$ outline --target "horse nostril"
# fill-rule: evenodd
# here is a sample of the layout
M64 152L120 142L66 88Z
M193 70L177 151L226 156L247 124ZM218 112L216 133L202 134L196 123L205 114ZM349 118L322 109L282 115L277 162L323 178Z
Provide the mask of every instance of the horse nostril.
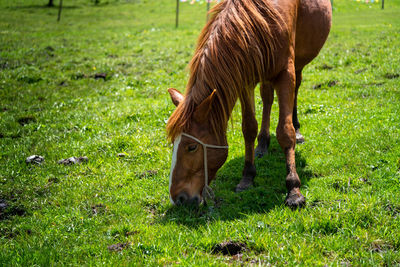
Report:
M188 195L184 192L183 192L179 194L177 198L177 201L176 201L178 205L182 205L183 204L187 201L188 197Z

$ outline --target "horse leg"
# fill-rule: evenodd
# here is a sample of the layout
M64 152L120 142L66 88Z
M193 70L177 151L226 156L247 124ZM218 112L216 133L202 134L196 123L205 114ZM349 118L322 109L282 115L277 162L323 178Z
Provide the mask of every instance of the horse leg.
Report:
M281 72L273 83L277 93L279 106L279 120L277 128L277 138L280 145L285 153L286 159L286 168L287 170L286 185L288 192L285 202L286 205L292 208L300 207L305 205L305 197L301 194L300 189L301 182L296 171L295 158L295 154L296 136L292 121L295 93L295 76L294 65L289 62L288 69Z
M297 108L297 101L298 91L301 84L302 78L302 70L298 70L297 72L296 70L296 76L295 95L293 113L293 125L295 129L296 135L296 142L300 144L305 142L305 140L303 136L300 132L300 124L298 119Z
M263 103L262 121L260 131L257 138L258 140L258 144L255 150L255 156L259 158L263 157L267 153L270 142L270 117L271 109L274 97L274 92L271 83L267 82L263 82L260 86L260 93Z
M255 90L251 90L248 97L246 96L241 97L242 121L242 130L245 142L245 163L243 171L242 178L240 182L236 187L236 192L240 192L245 190L252 186L254 178L256 175L256 171L254 163L254 142L256 138L257 134L258 126L255 116L254 91Z

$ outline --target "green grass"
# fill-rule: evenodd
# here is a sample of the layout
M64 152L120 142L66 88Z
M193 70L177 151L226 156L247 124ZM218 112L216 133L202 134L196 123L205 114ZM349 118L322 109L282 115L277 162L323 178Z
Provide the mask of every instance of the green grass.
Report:
M175 2L163 0L101 1L99 7L88 1L64 1L65 6L60 23L56 23L57 8L45 8L46 1L4 1L0 2L0 203L6 208L0 208L0 265L175 265L269 264L274 265L399 265L400 258L400 1L386 1L384 10L380 10L380 3L368 4L345 0L334 0L333 24L330 36L320 55L304 70L299 102L301 128L307 142L296 147L297 168L303 184L302 191L308 201L306 209L294 212L283 205L285 194L285 174L284 157L273 133L269 154L256 162L258 172L254 189L238 194L233 189L240 179L243 165L244 145L241 130L240 108L236 107L228 130L229 156L212 186L216 194L216 203L195 209L171 207L168 195L168 179L172 147L165 138L165 123L174 108L166 91L171 86L183 91L187 78L187 65L192 55L197 37L205 21L205 5L181 3L180 28L174 29ZM213 246L227 240L244 242L249 249L240 258L211 253ZM73 156L88 156L88 164L68 166L59 165L56 161ZM38 166L25 164L25 158L34 154L45 156L45 162ZM122 251L109 251L108 246L119 243L127 244ZM278 110L276 102L273 107L272 129L276 128ZM93 79L97 73L107 73L106 79ZM261 116L261 104L258 96L257 115ZM117 153L125 153L126 157L118 157Z

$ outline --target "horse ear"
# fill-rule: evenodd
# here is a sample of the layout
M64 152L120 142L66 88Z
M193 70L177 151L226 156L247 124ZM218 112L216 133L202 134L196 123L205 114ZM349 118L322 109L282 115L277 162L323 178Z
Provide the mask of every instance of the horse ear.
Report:
M212 93L204 100L198 105L194 113L194 119L198 122L204 122L208 116L212 106L213 101L216 96L216 90L214 89Z
M182 102L184 98L184 96L177 90L173 88L169 88L168 91L170 95L171 99L175 106L178 106L180 102Z

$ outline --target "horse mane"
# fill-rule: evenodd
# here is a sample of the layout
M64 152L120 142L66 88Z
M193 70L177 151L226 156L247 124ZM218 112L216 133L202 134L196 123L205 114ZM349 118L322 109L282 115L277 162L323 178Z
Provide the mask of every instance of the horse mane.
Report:
M224 137L230 114L237 100L248 96L250 86L254 86L259 82L263 80L268 70L274 68L274 60L273 53L277 45L274 39L274 33L285 25L281 16L269 0L226 0L216 5L210 12L211 16L209 21L203 29L199 37L195 53L190 63L190 77L187 85L185 98L177 107L169 119L167 125L167 134L169 139L173 141L179 134L188 130L196 107L216 89L216 93L208 119L211 129L217 138Z

